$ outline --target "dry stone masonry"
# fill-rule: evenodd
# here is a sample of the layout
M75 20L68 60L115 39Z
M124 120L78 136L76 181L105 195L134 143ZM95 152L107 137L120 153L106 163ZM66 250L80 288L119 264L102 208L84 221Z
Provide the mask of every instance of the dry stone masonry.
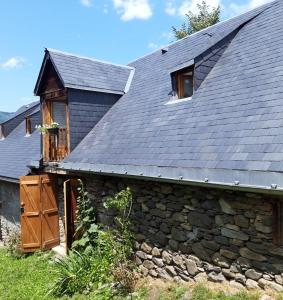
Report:
M208 280L215 282L229 282L234 287L251 289L260 288L265 289L269 288L279 291L283 291L283 248L273 245L272 225L273 219L272 215L273 206L266 196L259 194L181 185L145 181L90 177L87 181L87 188L95 204L98 214L98 219L102 224L112 225L114 212L105 211L102 203L104 197L111 195L128 186L132 189L134 199L132 215L133 229L136 239L135 244L136 260L142 275L180 281L194 281L198 282Z

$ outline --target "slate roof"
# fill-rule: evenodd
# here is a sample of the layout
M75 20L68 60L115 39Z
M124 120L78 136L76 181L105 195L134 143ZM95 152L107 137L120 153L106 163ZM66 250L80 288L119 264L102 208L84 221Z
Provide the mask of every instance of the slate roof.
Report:
M109 92L115 94L123 94L127 91L128 81L131 81L133 69L132 67L119 65L84 57L79 56L51 49L46 49L46 58L50 58L65 88L71 88L83 90L94 91ZM41 77L44 67L44 62L35 89L35 94L38 94L38 90Z
M28 110L33 106L35 107L29 115L32 121L32 126L33 132L29 137L25 136L25 120L24 116L17 127L4 139L0 141L0 180L17 181L20 177L28 174L29 170L27 166L33 160L40 160L40 135L35 129L34 131L34 126L40 122L40 111L39 102L37 102L36 105L33 103L27 107L28 106L23 106ZM25 112L23 108L20 109L21 113ZM15 114L14 118L18 116L18 114Z
M39 105L39 101L36 101L32 102L28 104L22 106L14 113L7 119L4 122L0 123L0 124L4 124L10 121L10 120L15 118L21 115L22 114L23 114L29 110L31 110Z
M218 24L173 44L168 47L168 53L162 54L160 50L134 61L129 65L135 68L135 74L129 92L121 98L61 165L61 168L99 173L122 174L129 176L138 176L192 182L259 188L283 189L283 24L282 20L283 8L283 1L275 1L232 19ZM195 58L237 28L240 29L227 49L190 100L168 104L171 89L170 70Z

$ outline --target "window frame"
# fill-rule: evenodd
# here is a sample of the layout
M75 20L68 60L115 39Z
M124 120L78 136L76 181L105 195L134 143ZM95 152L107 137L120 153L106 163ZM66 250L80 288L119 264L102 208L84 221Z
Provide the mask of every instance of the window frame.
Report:
M0 141L5 139L4 129L4 125L2 124L0 124Z
M180 100L189 99L193 96L194 92L194 65L193 65L174 72L173 74L172 72L172 80L173 96L175 96L176 100ZM190 80L191 84L192 91L192 95L188 96L185 96L185 85L184 83L187 78ZM190 73L192 74L187 74Z
M31 123L31 119L29 116L25 118L25 125L26 137L30 136L32 132Z

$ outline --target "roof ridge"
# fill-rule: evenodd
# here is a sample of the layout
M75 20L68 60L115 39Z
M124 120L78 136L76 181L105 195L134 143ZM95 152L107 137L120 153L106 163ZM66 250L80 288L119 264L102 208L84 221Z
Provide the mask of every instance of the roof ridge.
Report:
M237 15L228 19L221 21L215 24L198 31L194 33L176 41L169 43L160 47L159 48L142 56L129 62L128 65L138 61L139 60L158 52L162 49L165 48L171 47L174 45L194 36L209 30L212 28L219 26L219 25L232 20L240 17L250 13L253 11L259 10L261 7L263 10L258 13L259 14L261 13L270 7L270 6L279 1L280 0L270 0L272 1L251 9L243 13ZM266 8L264 9L263 8L266 6ZM253 17L249 18L252 19ZM248 19L246 22L249 21Z
M130 66L119 64L118 64L107 61L97 59L85 56L79 55L76 54L63 51L50 48L46 48L47 51L50 52L61 54L68 56L72 56L78 58L89 60L95 62L106 64L110 65L127 69L133 70L135 68Z
M38 101L36 101L29 104L24 105L26 106L26 109L20 113L12 116L12 117L8 119L1 123L0 124L1 125L2 125L10 121L19 116L20 116L29 110L32 110L30 109L37 107L35 106L39 106L40 102Z

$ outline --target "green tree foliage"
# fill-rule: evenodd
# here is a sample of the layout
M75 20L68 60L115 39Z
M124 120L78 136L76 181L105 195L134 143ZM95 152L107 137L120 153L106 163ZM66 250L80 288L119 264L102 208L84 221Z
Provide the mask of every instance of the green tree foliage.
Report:
M197 4L198 9L198 13L194 14L191 10L186 14L187 18L187 22L184 22L178 30L176 27L172 27L172 29L176 39L177 40L181 39L196 32L215 24L219 22L220 20L220 15L221 13L220 6L210 9L210 6L205 2L207 1L203 0L201 4Z
M91 293L94 299L104 300L113 299L114 295L133 293L136 283L137 277L134 272L135 267L130 259L132 254L132 234L129 228L131 224L129 218L130 218L132 203L132 194L129 188L121 191L112 197L108 197L104 203L105 209L114 209L116 213L116 228L108 228L104 226L100 226L95 223L95 213L91 201L82 181L80 181L79 192L79 196L77 200L77 215L76 236L77 240L73 243L72 250L67 257L56 260L56 271L58 279L50 290L49 294L54 296L61 297L65 295L72 296L76 294L86 294Z

